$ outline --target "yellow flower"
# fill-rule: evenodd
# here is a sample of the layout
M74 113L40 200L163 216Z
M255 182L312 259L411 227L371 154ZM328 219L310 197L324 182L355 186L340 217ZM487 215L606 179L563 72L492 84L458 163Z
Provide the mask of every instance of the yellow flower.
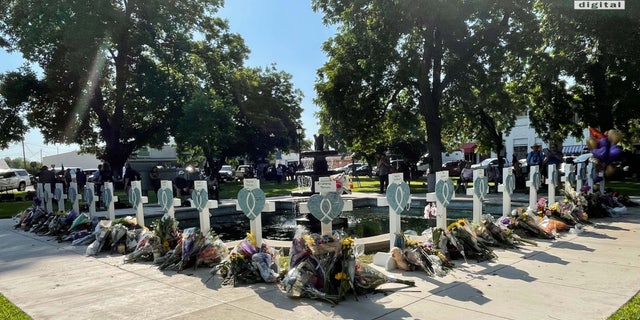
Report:
M166 239L163 243L163 247L167 250L171 249L170 248L169 245L169 243Z
M588 214L585 212L583 212L582 215L584 219L588 219Z
M557 202L555 203L549 207L550 210L555 211L559 211L559 205Z
M353 238L349 237L346 238L341 241L341 242L343 246L349 246L354 243L355 240Z
M254 247L257 246L257 242L254 235L250 232L246 234L247 239L249 240Z
M335 279L338 280L347 280L348 278L346 274L347 273L342 272L335 274Z
M311 237L309 235L305 234L303 237L305 244L309 247L311 247L315 245L315 240Z
M462 226L466 224L464 223L466 223L464 219L458 219L457 223Z

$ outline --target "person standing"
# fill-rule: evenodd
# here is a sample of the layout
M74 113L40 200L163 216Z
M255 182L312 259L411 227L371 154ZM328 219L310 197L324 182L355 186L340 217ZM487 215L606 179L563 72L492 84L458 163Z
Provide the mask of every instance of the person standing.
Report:
M563 155L561 151L559 151L556 144L552 144L549 149L543 161L545 176L547 176L548 166L549 165L554 165L555 167L556 172L558 172L560 164L562 163L563 159ZM555 181L556 185L560 185L560 181Z
M541 146L539 144L535 143L532 147L532 151L529 152L527 156L527 163L529 167L534 166L541 166L544 159L544 155L541 150Z
M160 174L158 167L154 165L151 169L149 173L149 177L152 188L157 197L157 195L161 185L161 181Z
M130 163L126 161L125 166L123 179L124 181L125 192L128 196L129 191L131 187L131 182L133 181L137 181L141 180L141 176L139 172L131 167Z
M388 160L385 155L381 155L377 165L378 167L378 171L380 187L380 193L385 193L388 185L388 178L391 168L391 167Z
M87 181L87 177L84 171L79 168L77 168L76 171L76 182L77 184L78 192L81 190L85 187Z

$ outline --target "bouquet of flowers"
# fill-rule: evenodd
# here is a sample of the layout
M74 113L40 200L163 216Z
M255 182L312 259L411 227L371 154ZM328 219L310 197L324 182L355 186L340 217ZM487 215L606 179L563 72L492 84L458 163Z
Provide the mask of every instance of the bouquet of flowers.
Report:
M179 229L178 228L178 222L173 218L166 213L165 213L161 219L157 219L152 222L151 228L155 234L159 238L166 251L176 247L179 239L181 238Z
M479 262L489 260L493 260L497 258L497 256L489 246L479 237L466 219L460 219L452 223L447 228L447 232L442 233L443 236L440 241L441 248L447 248L450 257L453 258L460 256L466 261L469 258L474 258Z
M398 245L390 250L397 267L402 270L423 270L430 276L445 276L449 270L453 269L453 264L439 251L435 249L431 238L422 244L408 237L404 234L396 234L396 239L403 239L395 244Z
M229 253L229 251L227 247L221 239L211 230L205 237L205 242L203 246L197 254L195 267L203 266L212 267L216 264L219 263L227 257Z
M385 275L368 266L363 265L356 262L356 251L355 240L342 232L337 231L330 235L308 234L306 230L300 229L294 238L291 248L289 270L282 281L283 289L289 297L301 298L305 297L322 300L335 304L344 299L349 292L356 294L370 292L382 284L391 282L415 285L412 281L399 280Z
M155 257L159 257L165 250L159 237L153 232L143 230L139 234L137 243L133 251L124 257L124 263L142 261L153 261Z
M522 237L528 236L536 238L545 239L555 239L555 236L540 225L534 217L536 216L533 210L530 209L526 211L521 208L516 209L512 210L509 222L508 228L512 230L516 234Z
M264 241L258 248L255 236L251 233L247 233L246 238L241 241L237 246L233 248L227 257L220 263L212 268L210 273L214 274L219 271L224 278L222 286L236 286L241 283L250 284L260 282L266 282L271 283L276 281L278 277L279 267L279 252L268 246Z
M491 214L484 214L481 224L474 227L478 236L486 241L488 245L505 248L517 248L525 244L537 246L537 243L531 240L524 239L514 233L512 229L508 229L511 223L511 219L508 217L502 217L496 220Z

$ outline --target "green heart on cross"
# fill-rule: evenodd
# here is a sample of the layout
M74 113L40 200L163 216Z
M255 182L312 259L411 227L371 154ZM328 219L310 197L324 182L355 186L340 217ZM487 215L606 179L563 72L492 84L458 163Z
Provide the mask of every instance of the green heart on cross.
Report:
M443 204L444 207L447 207L453 197L455 191L453 183L451 179L447 179L445 180L440 180L436 183L435 190L436 197L439 202Z
M71 187L68 190L68 195L70 202L74 203L77 199L77 190L75 188Z
M103 192L102 201L105 206L105 207L109 207L111 204L113 200L113 196L111 190L112 189L105 188Z
M480 200L484 200L485 197L488 192L488 177L483 176L481 177L476 177L473 184L474 193Z
M132 205L134 210L138 210L137 209L140 204L142 199L141 192L139 188L131 188L130 187L128 197L129 197L129 201Z
M208 200L208 191L205 189L197 189L192 192L192 199L194 206L198 211L202 211L206 207Z
M91 205L93 202L94 197L93 190L94 189L86 188L85 187L84 194L84 198L87 203L87 204Z
M266 198L264 193L261 189L257 188L253 189L242 188L238 193L238 204L243 212L250 220L254 220L262 211L264 207L266 202Z
M331 223L333 220L341 214L344 206L344 202L339 194L335 192L329 192L323 196L319 194L315 194L310 197L308 203L307 203L310 213L320 221L325 224Z
M515 176L512 174L510 174L506 176L505 181L504 190L510 195L512 195L515 189Z
M399 184L395 183L391 183L388 187L386 193L386 198L391 209L398 214L399 214L405 210L409 202L410 196L410 189L407 183L403 181Z
M171 189L167 188L160 188L158 192L158 202L162 209L162 210L166 212L172 207L173 203L173 192Z

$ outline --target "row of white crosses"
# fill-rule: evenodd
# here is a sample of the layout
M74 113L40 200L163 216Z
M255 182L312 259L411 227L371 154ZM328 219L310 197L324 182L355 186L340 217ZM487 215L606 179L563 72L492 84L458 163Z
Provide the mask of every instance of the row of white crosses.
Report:
M210 228L210 213L209 209L218 207L218 202L215 200L209 200L208 197L207 181L199 180L194 182L194 188L191 195L191 207L195 208L199 211L200 230L205 234L209 232ZM168 180L162 180L160 189L159 189L157 194L158 202L164 213L168 214L171 218L175 219L175 206L179 206L181 203L181 199L173 197L173 188L172 181ZM144 225L144 214L143 216L141 205L139 205L137 213L137 221L141 226ZM132 182L132 190L134 186Z

